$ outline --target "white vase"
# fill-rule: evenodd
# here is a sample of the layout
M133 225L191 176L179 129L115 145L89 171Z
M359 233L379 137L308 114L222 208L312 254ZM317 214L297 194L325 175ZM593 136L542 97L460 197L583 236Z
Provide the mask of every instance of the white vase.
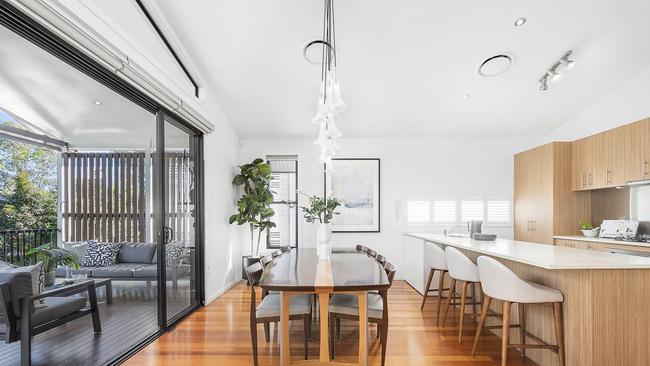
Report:
M319 259L324 260L330 259L331 253L331 247L332 231L330 223L322 223L318 225L317 240L317 251Z

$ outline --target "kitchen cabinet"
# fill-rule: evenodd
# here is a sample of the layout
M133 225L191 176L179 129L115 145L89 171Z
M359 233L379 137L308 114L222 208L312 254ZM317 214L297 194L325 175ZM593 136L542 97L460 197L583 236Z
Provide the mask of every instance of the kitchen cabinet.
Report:
M624 138L625 144L624 157L625 161L624 178L627 181L635 181L639 180L650 179L650 167L648 166L650 162L650 142L647 140L650 139L650 122L647 118L627 125L623 127L625 136Z
M626 182L624 169L625 165L625 131L624 127L621 127L604 132L602 142L604 145L604 171L605 175L603 187L615 187L625 185ZM603 181L600 177L598 180L599 183Z
M573 190L590 190L594 185L594 170L595 172L597 158L595 157L594 153L601 150L597 148L596 136L592 136L571 142L571 173Z
M553 235L573 235L579 233L577 224L581 219L591 216L590 209L590 192L572 192L571 175L572 170L571 143L565 142L554 142L514 155L515 179L514 195L515 239L525 241L540 243L553 244Z

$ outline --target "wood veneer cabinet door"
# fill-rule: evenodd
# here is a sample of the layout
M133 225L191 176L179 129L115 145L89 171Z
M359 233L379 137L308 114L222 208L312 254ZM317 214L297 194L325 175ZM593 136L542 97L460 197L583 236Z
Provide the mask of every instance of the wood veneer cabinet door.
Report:
M590 166L589 177L589 188L594 189L603 188L607 186L609 176L607 167L606 144L607 133L603 132L590 137L591 147L591 153L589 165Z
M584 184L582 164L582 140L577 140L571 143L571 184L572 190L577 191L584 189L583 183Z
M650 135L648 119L645 119L640 121L624 126L625 140L625 158L624 177L626 181L633 181L646 179L650 178L650 172L648 167L650 151L650 143L647 141Z
M589 137L574 141L571 144L571 153L572 159L571 163L572 167L571 172L573 189L577 191L584 190L589 190L593 184L593 147L594 143L593 138Z
M605 178L604 187L613 187L625 185L624 166L625 168L625 133L624 128L617 128L605 132L603 138L605 150L604 158L605 164Z

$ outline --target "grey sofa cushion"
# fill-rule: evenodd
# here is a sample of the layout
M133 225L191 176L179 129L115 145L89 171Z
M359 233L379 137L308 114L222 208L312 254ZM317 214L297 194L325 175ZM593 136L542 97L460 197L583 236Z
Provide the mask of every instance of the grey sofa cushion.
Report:
M75 254L78 258L80 263L84 255L86 247L87 247L88 243L88 241L84 241L82 242L69 242L63 243L63 247L68 250Z
M30 273L26 272L0 272L0 283L7 283L9 287L14 315L18 317L20 316L20 299L29 296L33 295L32 288L32 277ZM0 323L7 323L6 314L6 309L4 309L4 302L0 301ZM2 296L0 293L0 299Z
M75 312L84 308L86 304L86 299L83 297L50 297L45 299L46 307L35 311L32 317L32 321L34 325L40 325L60 318L64 316Z
M152 263L153 259L156 249L156 245L152 243L138 243L126 242L121 244L121 246L118 252L117 261L119 263Z
M157 264L151 264L153 265L146 266L134 271L134 278L139 278L146 279L144 278L157 279ZM178 267L174 266L167 266L166 273L167 280L173 280L173 271L176 271L177 277L178 278L182 277L188 274L190 270L189 267L185 266Z
M92 273L92 278L133 278L133 272L142 268L146 266L146 264L123 263L119 263L111 266L93 268Z

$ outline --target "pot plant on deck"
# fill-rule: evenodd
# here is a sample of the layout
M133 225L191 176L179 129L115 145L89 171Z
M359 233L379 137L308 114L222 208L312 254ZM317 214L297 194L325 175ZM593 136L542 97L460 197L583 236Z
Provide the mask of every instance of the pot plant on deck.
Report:
M253 162L239 166L241 172L234 177L233 182L234 186L241 186L243 189L242 195L237 202L237 213L230 216L229 222L241 225L248 224L250 231L250 254L242 256L242 278L246 279L245 268L260 260L259 251L260 243L263 231L276 226L270 219L275 214L270 205L273 201L273 193L270 189L271 173L271 168L269 164L265 163L263 159L257 158ZM255 244L255 232L257 229L257 241Z
M319 225L317 235L317 243L318 247L317 251L319 259L329 259L331 252L331 242L332 234L331 221L334 215L340 214L334 210L342 204L335 197L331 196L328 198L322 198L315 196L309 196L309 207L300 206L307 222L312 223L318 221Z
M42 268L44 276L43 286L48 287L54 285L55 279L55 270L56 266L61 265L69 266L74 269L78 269L80 265L78 258L73 252L58 247L51 243L47 243L31 249L26 253L27 256L36 255L37 261L42 261L43 265Z

